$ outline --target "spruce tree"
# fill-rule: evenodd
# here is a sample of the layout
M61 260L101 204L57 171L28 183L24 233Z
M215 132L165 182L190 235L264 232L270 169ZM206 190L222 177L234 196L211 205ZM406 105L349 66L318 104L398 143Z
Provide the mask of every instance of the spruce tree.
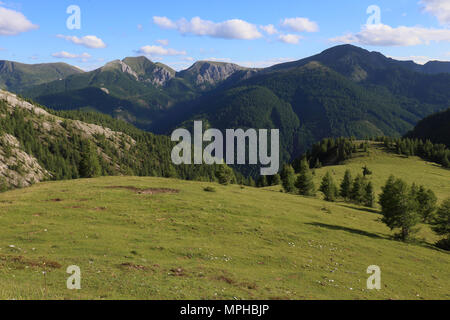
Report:
M283 188L286 193L293 193L296 191L295 188L295 172L292 166L290 165L284 165L284 166L281 173L282 184Z
M375 203L375 196L373 188L373 184L370 182L366 184L364 198L364 205L367 207L373 208Z
M351 195L351 191L353 182L353 179L350 170L346 170L344 177L340 186L340 196L345 199L349 199Z
M101 172L101 167L100 165L96 148L91 142L87 141L83 144L82 148L81 161L79 167L79 171L82 178L92 178L100 176Z
M411 189L405 182L400 179L395 179L395 177L391 176L386 183L386 184L382 189L382 193L380 197L380 204L382 208L382 212L383 216L382 221L392 230L400 228L400 232L399 237L404 241L408 239L414 231L414 227L420 222L420 216L417 211L417 202L411 191Z
M353 183L352 188L350 194L350 199L356 203L361 205L364 201L365 191L365 180L363 176L359 174L355 179Z
M258 180L258 187L261 188L267 187L268 185L267 177L265 175L261 175Z
M436 214L432 222L432 228L435 233L441 236L444 236L444 238L436 244L441 248L446 250L450 250L450 198L447 198L438 209Z
M279 174L275 174L272 178L272 180L271 185L276 186L281 184L281 178Z
M298 193L299 195L308 196L314 196L315 194L315 186L313 180L313 176L311 171L309 165L308 161L305 159L303 159L300 166L300 172L295 184L296 189L297 187Z
M4 177L0 177L0 193L4 192L8 190L8 185L5 178Z
M223 185L227 185L231 183L235 177L234 178L234 173L232 169L225 164L221 164L223 165L219 165L219 168L217 172L217 176L219 183Z
M423 222L427 223L431 222L432 218L437 206L437 197L431 189L426 190L422 185L415 193L415 195L418 205L418 211L422 218Z
M320 191L324 194L324 198L326 201L333 202L336 200L337 191L337 187L330 172L327 172L325 176L323 177L322 182L320 187Z

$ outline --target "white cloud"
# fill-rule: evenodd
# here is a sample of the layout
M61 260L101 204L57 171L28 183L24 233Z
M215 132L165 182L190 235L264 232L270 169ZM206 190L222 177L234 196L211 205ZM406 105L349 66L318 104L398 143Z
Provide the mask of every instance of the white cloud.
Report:
M255 68L265 68L278 64L293 61L297 60L293 58L274 58L270 59L257 61L245 61L237 62L235 63L244 67Z
M161 28L170 29L176 29L178 25L166 17L162 17L154 16L153 19L154 23L161 27Z
M427 44L431 42L450 42L450 29L438 29L419 27L412 27L400 26L396 28L386 25L380 24L378 25L364 25L359 33L354 34L350 33L343 36L330 39L332 42L351 43L364 45L385 46L411 46L423 44Z
M228 58L221 58L213 57L209 57L201 60L205 61L220 62L232 63L232 59Z
M279 38L280 41L285 43L292 44L298 44L300 40L303 38L299 35L291 34L286 34L284 35L280 35Z
M156 42L161 45L164 46L168 46L169 44L169 40L163 39L159 40L156 41Z
M78 54L74 54L64 51L60 51L62 52L53 53L52 56L56 58L65 59L87 59L91 58L91 55L87 53Z
M71 42L78 45L81 45L88 48L104 48L107 46L106 45L103 41L103 40L93 35L83 36L85 37L80 38L75 36L71 36L57 35L58 38L61 38Z
M273 35L278 33L278 31L274 26L273 24L271 24L264 26L260 26L261 29L269 35Z
M439 21L442 25L450 25L450 1L446 0L421 0L420 2L423 6L425 12L431 13L432 15L436 16Z
M166 17L153 17L153 22L162 28L169 29L176 29L182 34L191 34L199 36L208 36L216 38L250 40L262 37L262 35L258 30L256 26L243 20L237 19L228 20L223 22L217 23L207 20L203 20L199 17L194 17L189 21L183 18L175 22L172 21Z
M0 7L0 35L7 36L17 35L18 34L39 28L39 26L35 25L26 18L22 13L12 10Z
M295 18L287 18L282 21L281 25L282 27L290 30L296 32L317 32L319 31L319 27L317 23L306 18L297 17Z
M178 51L174 49L169 48L165 48L161 46L157 46L153 45L151 46L149 45L141 47L137 52L140 54L143 54L147 56L170 56L187 55L186 51Z
M141 31L143 30L143 25L142 24L138 24L137 27L138 30Z

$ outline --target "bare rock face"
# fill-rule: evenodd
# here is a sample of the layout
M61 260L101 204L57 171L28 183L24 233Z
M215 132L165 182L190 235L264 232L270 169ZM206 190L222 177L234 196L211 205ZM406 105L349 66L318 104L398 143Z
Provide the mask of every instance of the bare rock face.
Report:
M7 134L2 135L4 136L0 136L0 145L2 146L0 149L0 179L9 186L18 187L26 187L51 177L51 174L41 167L36 158L28 154L22 150L20 144L14 136Z
M149 79L154 85L159 86L164 86L175 76L170 71L165 68L157 66L157 68L156 66L152 72L152 74L151 79Z
M6 101L9 106L15 108L22 108L32 112L37 115L48 116L49 116L49 113L43 109L35 106L32 104L23 100L19 99L16 95L6 91L0 89L0 100L2 100Z
M237 71L246 70L246 68L230 63L206 62L198 62L191 67L191 68L187 70L187 73L190 73L195 76L195 84L199 86L204 85L214 85L227 79L231 76Z
M118 60L117 60L110 62L103 67L103 70L107 70L109 68L117 68L123 72L124 73L126 73L132 76L137 80L138 80L138 76L134 70L128 65L122 61Z

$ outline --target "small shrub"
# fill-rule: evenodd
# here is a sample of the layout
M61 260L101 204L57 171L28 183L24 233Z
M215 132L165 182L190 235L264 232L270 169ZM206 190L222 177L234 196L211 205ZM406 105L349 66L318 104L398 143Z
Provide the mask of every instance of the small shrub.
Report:
M212 187L208 186L210 187L205 187L204 190L205 192L209 192L213 193L217 191L216 190L214 187Z

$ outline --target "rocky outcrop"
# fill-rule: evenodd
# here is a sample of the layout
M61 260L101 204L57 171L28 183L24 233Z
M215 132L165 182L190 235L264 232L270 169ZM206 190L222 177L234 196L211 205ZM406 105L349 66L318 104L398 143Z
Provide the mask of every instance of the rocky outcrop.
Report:
M37 160L37 159L23 151L18 140L13 136L9 134L3 134L0 138L0 183L5 184L10 187L26 187L51 177L51 174L41 167Z
M180 72L180 77L193 81L196 86L202 86L215 85L227 79L238 71L247 70L249 69L231 63L213 62L205 61L201 61L196 63L190 68L184 71Z
M128 65L122 61L120 60L116 60L106 64L102 69L103 70L108 70L108 68L116 68L120 70L124 73L128 74L135 78L137 81L139 77L136 72Z
M153 70L151 76L147 81L149 81L153 84L157 86L165 86L173 77L174 79L174 74L164 67L156 66Z

